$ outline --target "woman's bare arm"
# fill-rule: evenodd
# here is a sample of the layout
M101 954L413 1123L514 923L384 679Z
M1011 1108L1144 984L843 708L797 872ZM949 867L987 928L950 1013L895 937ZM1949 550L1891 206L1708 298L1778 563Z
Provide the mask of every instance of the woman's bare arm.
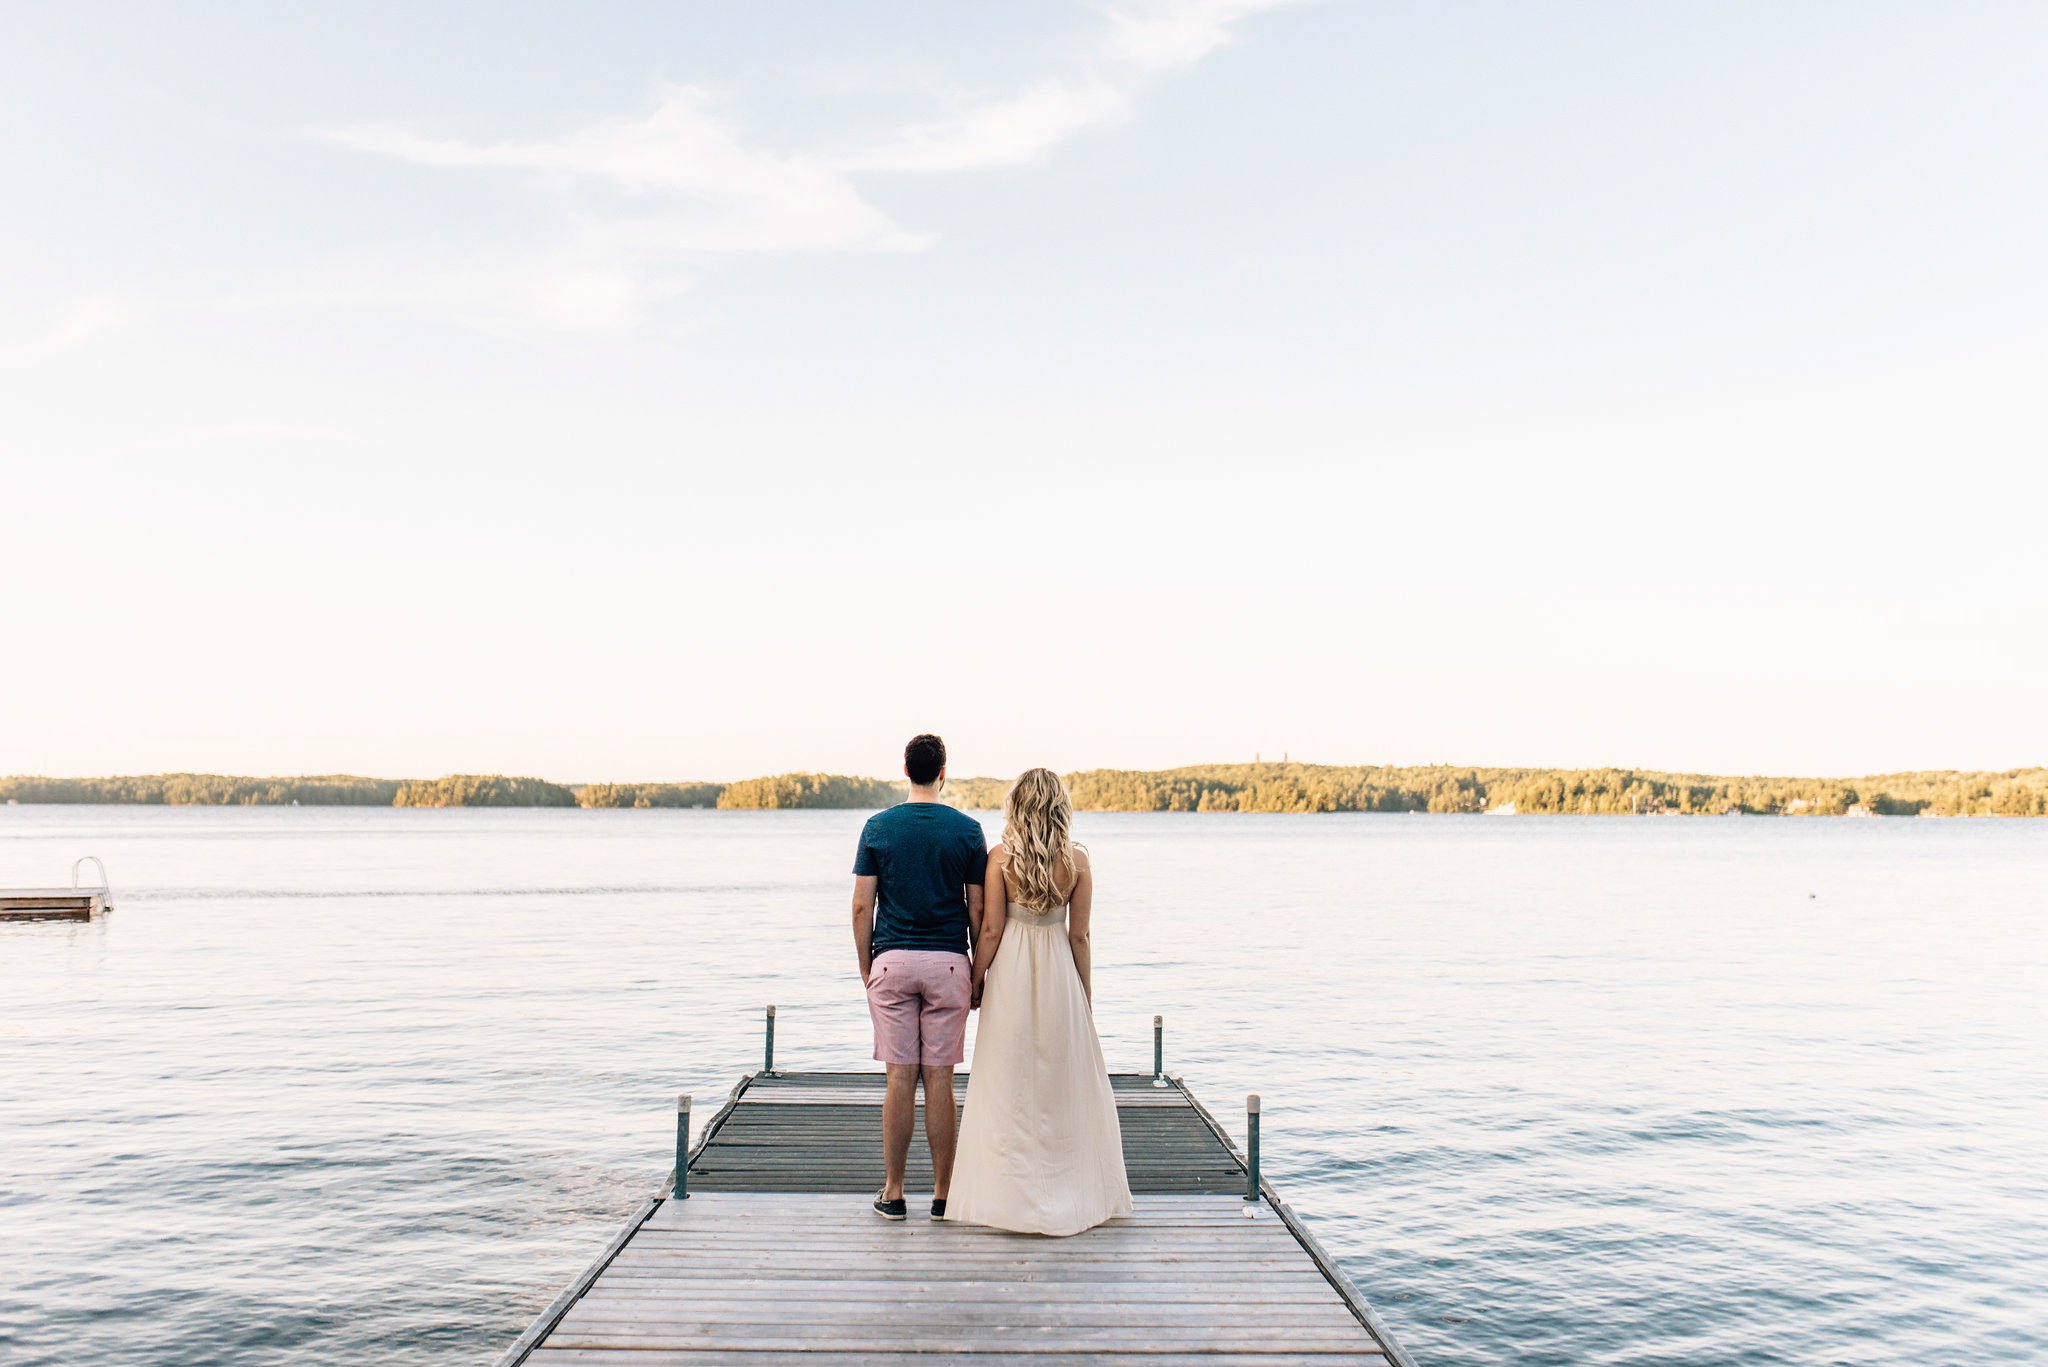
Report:
M1070 899L1067 921L1067 934L1084 993L1092 1007L1092 972L1090 932L1092 905L1092 872L1086 852L1077 846L1072 850L1076 866L1076 879Z
M999 946L1006 921L1007 897L1002 868L1006 858L1004 847L999 844L989 854L982 892L982 912L971 977L972 1001L975 1006L979 1005L986 974Z

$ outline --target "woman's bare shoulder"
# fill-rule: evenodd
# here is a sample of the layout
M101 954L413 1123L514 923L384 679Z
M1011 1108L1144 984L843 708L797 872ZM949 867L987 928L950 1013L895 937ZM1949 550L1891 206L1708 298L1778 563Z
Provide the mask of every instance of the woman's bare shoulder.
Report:
M1091 866L1090 858L1086 847L1077 843L1070 842L1070 848L1077 868L1082 871L1088 871Z

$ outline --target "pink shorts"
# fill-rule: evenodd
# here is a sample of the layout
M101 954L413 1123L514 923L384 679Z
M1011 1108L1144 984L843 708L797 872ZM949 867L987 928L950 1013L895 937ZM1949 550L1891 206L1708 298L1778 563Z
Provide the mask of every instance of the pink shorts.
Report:
M874 957L867 994L874 1030L874 1058L885 1063L947 1066L962 1063L971 995L971 963L964 954L930 950L891 950Z

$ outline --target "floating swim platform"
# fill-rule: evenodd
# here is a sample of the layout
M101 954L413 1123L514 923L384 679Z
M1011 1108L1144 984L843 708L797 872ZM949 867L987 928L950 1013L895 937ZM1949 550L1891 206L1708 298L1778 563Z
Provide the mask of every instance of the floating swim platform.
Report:
M88 920L112 908L111 893L104 866L96 857L86 856L74 863L71 888L52 888L0 889L0 920ZM80 886L81 867L88 862L98 867L100 886Z
M594 1260L498 1359L495 1367L710 1367L797 1362L906 1367L936 1353L974 1367L1075 1367L1084 1363L1127 1363L1137 1367L1415 1367L1354 1286L1257 1171L1255 1099L1246 1153L1176 1077L1112 1075L1136 1211L1068 1239L1031 1236L923 1218L931 1171L921 1138L912 1144L910 1220L885 1223L868 1208L880 1176L881 1073L761 1073L743 1077L659 1195L640 1206Z

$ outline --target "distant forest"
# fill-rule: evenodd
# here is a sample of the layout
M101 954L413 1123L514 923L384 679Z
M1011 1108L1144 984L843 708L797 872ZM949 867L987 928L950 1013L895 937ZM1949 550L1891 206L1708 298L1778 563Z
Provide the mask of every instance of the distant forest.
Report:
M1996 772L1935 771L1840 779L1707 776L1618 769L1554 770L1509 768L1328 766L1285 763L1201 766L1158 772L1095 770L1065 775L1076 808L1083 811L1396 812L1463 813L1510 810L1519 814L1707 814L2048 816L2048 768Z
M32 804L263 805L337 805L419 807L518 807L782 809L801 808L873 809L901 802L907 791L906 783L836 775L798 773L752 779L730 784L711 782L564 785L537 778L460 774L422 780L393 780L340 775L266 778L197 774L174 774L96 778L0 777L0 801ZM999 800L1002 784L990 779Z
M810 773L798 773L745 780L728 785L716 800L721 809L869 809L895 805L907 795L907 784L865 778Z
M1558 770L1500 768L1331 766L1281 763L1201 766L1164 771L1092 770L1064 775L1077 809L1085 811L1185 812L1394 812L1558 814L1702 814L2048 816L2048 768L1979 772L1930 771L1846 779L1707 776L1618 769ZM875 809L903 800L906 783L842 775L792 773L733 782L563 785L532 777L452 775L430 780L393 780L340 775L263 778L182 774L97 778L0 777L0 802L195 805L329 805L422 807L538 806L598 808ZM1009 780L980 777L948 780L944 800L966 810L999 810Z
M586 808L673 808L717 806L726 785L710 782L687 782L683 783L607 784L586 785L575 790L577 803Z
M178 805L314 805L393 806L404 781L339 775L272 778L235 777L205 774L164 774L132 777L84 778L0 777L0 801L61 804L68 803Z
M576 792L570 788L535 778L468 775L449 775L436 780L407 781L399 789L391 805L403 807L571 807L579 805Z

